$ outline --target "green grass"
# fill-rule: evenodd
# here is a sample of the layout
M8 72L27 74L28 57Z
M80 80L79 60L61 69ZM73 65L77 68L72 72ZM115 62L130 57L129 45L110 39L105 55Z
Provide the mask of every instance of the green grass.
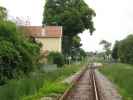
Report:
M123 98L122 100L133 100L133 65L132 65L117 63L118 64L114 64L106 65L102 68L100 70L102 73L106 75L109 79L113 81L113 83L115 83L118 88L119 93L121 94Z
M42 97L47 96L52 96L53 94L54 93L59 94L57 93L61 94L71 85L60 82L67 77L73 74L78 71L81 67L83 65L68 65L64 67L59 69L56 71L47 73L47 79L45 83L44 83L42 88L40 88L40 89L36 94L29 96L24 97L23 100L38 100Z
M35 100L39 99L44 96L49 96L53 94L54 93L62 93L70 86L67 84L61 83L62 80L78 71L81 68L82 64L78 65L72 65L66 66L62 68L60 68L52 72L46 72L38 71L31 74L31 76L23 78L24 79L14 80L10 80L7 85L0 86L0 100Z
M22 79L16 80L11 80L8 82L9 83L2 86L0 86L0 100L20 100L23 96L28 95L30 95L36 93L42 86L44 82L44 79L42 74L38 73L36 73L38 74L33 76L35 77L26 77Z
M69 85L67 84L62 83L58 82L48 82L44 84L44 85L36 94L29 96L24 97L23 100L39 100L41 97L48 96L52 97L54 93L55 94L61 94L66 90Z

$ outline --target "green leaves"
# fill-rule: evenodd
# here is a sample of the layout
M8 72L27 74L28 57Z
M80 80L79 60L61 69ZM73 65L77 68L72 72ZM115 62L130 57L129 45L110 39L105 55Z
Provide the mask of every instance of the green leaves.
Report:
M128 36L124 39L120 41L117 41L114 46L112 54L112 57L117 60L121 60L119 61L126 63L133 64L133 35L130 35Z
M13 44L9 42L4 40L0 40L0 62L3 62L4 65L4 63L7 64L15 61L12 61L17 58L18 56L19 58L19 53L16 49L15 51ZM8 62L5 62L6 60ZM5 61L3 61L4 59ZM3 58L3 59L2 60L2 58Z
M40 47L39 45L32 42L27 39L24 35L19 29L16 25L16 24L10 21L9 21L4 20L0 22L0 84L3 84L6 80L19 77L19 76L23 74L27 74L33 70L35 65L37 64L37 59L40 53Z
M51 52L50 54L49 52L48 59L49 63L53 64L57 64L58 67L62 67L64 64L64 57L61 53L55 52Z
M129 36L121 41L120 41L118 53L121 61L127 63L133 64L133 35L129 35Z
M88 6L83 0L64 0L66 1L62 0L47 0L45 7L44 15L43 24L52 25L54 24L52 23L57 23L54 25L62 25L64 27L64 31L63 31L65 35L69 35L67 36L74 34L74 35L82 32L86 29L90 29L90 31L94 32L94 28L92 18L93 17L95 16L95 12L90 8Z
M10 42L4 40L0 40L0 84L2 84L2 82L8 80L6 79L10 79L16 77L15 74L18 73L17 71L22 62L20 52L15 49L13 44Z
M6 8L0 6L0 21L6 19L7 17L7 12Z
M56 25L63 26L63 42L62 40L63 47L62 45L63 53L66 55L70 55L70 51L71 52L69 49L73 47L73 37L78 36L78 34L83 32L84 30L89 29L91 34L95 31L94 25L93 24L93 20L92 20L95 15L96 15L93 9L90 8L84 1L85 0L47 0L44 8L43 23L43 24L50 25Z
M119 41L116 41L112 51L112 55L113 59L118 60L119 58L118 52L119 48Z

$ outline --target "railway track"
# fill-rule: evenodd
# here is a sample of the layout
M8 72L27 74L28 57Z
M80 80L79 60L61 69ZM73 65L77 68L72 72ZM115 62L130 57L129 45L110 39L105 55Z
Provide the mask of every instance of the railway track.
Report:
M104 100L102 95L100 93L100 86L99 88L95 73L95 68L92 67L94 66L90 66L90 67L85 68L81 73L78 78L77 78L73 84L64 94L59 100Z

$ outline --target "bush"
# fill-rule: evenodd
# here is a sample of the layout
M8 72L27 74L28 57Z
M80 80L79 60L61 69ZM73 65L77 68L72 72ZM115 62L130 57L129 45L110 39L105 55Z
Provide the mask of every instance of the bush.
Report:
M39 45L32 42L27 38L26 38L16 25L16 24L10 21L1 21L0 24L0 84L4 84L6 80L10 79L15 78L23 74L27 74L34 69L35 65L36 65L36 61L40 51L40 47Z
M13 44L7 41L3 41L5 40L1 41L0 42L0 84L1 84L8 79L12 79L11 78L15 77L15 73L16 73L20 72L18 71L19 67L20 66L22 61L21 62L21 57L18 51L14 48Z
M64 62L64 57L61 53L55 52L50 52L48 56L48 63L53 64L57 64L58 67L62 67L64 65L65 61Z

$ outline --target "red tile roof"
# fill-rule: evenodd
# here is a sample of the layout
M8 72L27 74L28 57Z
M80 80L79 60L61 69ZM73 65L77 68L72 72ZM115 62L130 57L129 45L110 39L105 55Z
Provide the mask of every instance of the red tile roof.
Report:
M22 27L23 31L27 34L26 35L34 37L52 37L50 38L54 37L52 38L57 37L62 37L62 27L60 26L47 26L43 28L44 27L38 26L24 26Z

